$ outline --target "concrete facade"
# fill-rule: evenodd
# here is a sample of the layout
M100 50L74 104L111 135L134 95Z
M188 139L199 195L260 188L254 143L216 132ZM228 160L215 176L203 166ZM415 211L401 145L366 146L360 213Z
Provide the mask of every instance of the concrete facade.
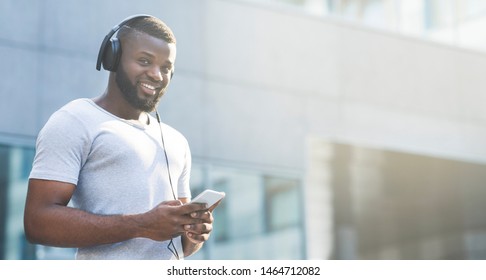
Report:
M4 78L0 86L1 101L0 106L0 143L32 146L39 130L53 111L75 98L96 96L103 93L108 73L95 71L96 58L101 41L110 28L127 16L138 13L148 13L161 18L172 28L177 38L178 54L174 79L159 108L164 120L181 131L189 139L195 160L208 163L228 162L236 165L294 173L304 181L307 218L307 243L319 242L317 249L308 248L308 258L329 258L332 247L330 216L332 209L329 191L321 186L325 176L316 171L312 162L327 154L319 149L319 141L342 143L469 161L486 164L486 111L482 108L486 101L486 80L482 75L486 66L486 55L420 40L372 30L281 8L273 8L236 0L122 1L55 1L5 0L0 3L0 71ZM326 232L320 241L314 230Z
M113 1L2 1L2 24L0 30L2 63L0 71L9 75L0 86L4 100L0 109L5 116L15 116L15 121L3 117L0 124L3 139L14 136L33 138L52 112L73 98L96 96L104 90L107 74L93 69L101 39L110 27L128 15L149 11L162 18L174 29L178 39L177 73L162 108L167 119L189 136L197 156L301 168L305 162L304 154L305 138L309 135L318 135L328 139L483 161L486 157L485 148L481 146L485 116L481 105L484 98L480 93L486 86L480 73L486 63L484 54L374 31L281 9L273 9L239 1L144 1L137 9L130 4L120 5ZM286 147L299 148L286 151Z

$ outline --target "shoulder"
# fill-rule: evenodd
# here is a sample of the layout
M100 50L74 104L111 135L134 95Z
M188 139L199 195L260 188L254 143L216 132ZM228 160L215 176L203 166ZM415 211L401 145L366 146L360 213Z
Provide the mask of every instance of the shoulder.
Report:
M189 143L185 136L180 132L176 129L169 125L165 123L160 123L160 127L165 144L166 147L168 147L168 150L175 152L175 151L179 151L179 152L187 155L190 154L190 150Z
M71 126L82 126L86 128L93 127L93 125L101 121L107 117L91 99L86 98L82 98L71 101L53 113L45 125L54 124L57 126L65 126L68 128Z
M90 99L76 99L63 106L52 114L39 132L38 140L44 138L51 140L53 138L64 139L64 141L70 140L68 141L84 138L82 139L90 138L91 131L93 126L92 125L93 119L96 120L95 112L96 110L90 103Z
M164 123L162 123L160 124L165 138L166 137L167 137L171 139L181 141L186 143L188 142L184 135L176 129L171 126Z
M87 98L80 98L82 99L77 99L72 101L68 103L62 107L57 111L53 114L65 114L80 118L83 118L90 115L97 111L96 106L92 100Z

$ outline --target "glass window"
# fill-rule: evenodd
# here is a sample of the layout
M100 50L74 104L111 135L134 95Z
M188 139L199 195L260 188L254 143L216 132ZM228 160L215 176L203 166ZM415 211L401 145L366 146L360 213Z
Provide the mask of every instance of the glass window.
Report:
M31 259L35 258L34 245L28 243L25 238L23 227L23 213L27 188L28 175L30 171L34 153L33 148L15 147L4 145L0 145L0 183L1 187L0 194L0 203L2 206L0 212L0 225L2 236L0 239L0 254L2 259Z
M382 29L422 38L441 43L479 50L486 51L486 36L479 36L486 26L486 1L480 0L268 0L262 1L246 0L268 5L288 7L308 12L310 14L339 18L375 28Z
M265 232L264 213L264 189L262 183L262 178L257 174L236 169L213 167L211 175L212 184L216 190L225 191L227 195L223 203L227 206L221 205L226 208L223 214L233 218L226 220L226 235L231 236L232 239L245 238ZM215 211L215 215L219 214Z
M0 168L2 189L1 197L2 203L5 207L4 218L0 221L0 225L4 230L4 236L2 242L3 251L2 254L4 259L30 259L35 257L33 254L33 245L29 244L25 239L23 227L23 213L25 202L25 198L27 190L27 184L28 174L30 171L34 153L32 148L14 147L4 145L0 147L1 152L0 157L2 168Z
M0 146L0 259L5 259L6 252L5 251L6 239L5 232L6 232L5 228L7 207L7 198L8 176L8 149L4 146Z
M33 148L29 147L20 147L4 145L0 145L0 258L13 260L18 259L72 259L74 255L74 249L54 248L30 244L25 237L23 225L23 214L28 184L28 178L32 165L35 152Z
M211 165L201 168L195 163L192 168L197 171L191 187L196 195L204 188L198 187L205 180L205 185L212 189L225 192L226 197L214 212L214 220L212 236L203 249L190 259L202 258L209 259L300 259L304 258L303 226L299 222L303 220L300 199L301 195L298 180L265 174L259 171Z
M266 176L265 181L267 200L266 208L267 220L267 227L268 231L275 231L299 225L300 217L300 209L301 209L299 192L298 187L298 181L296 180Z
M482 0L455 0L461 5L460 9L461 13L461 20L465 20L476 17L485 17L484 13L486 12L486 1Z
M213 214L215 219L214 224L214 238L216 242L223 242L229 240L229 236L230 238L228 227L224 226L229 224L229 217L227 204L224 198L223 201L218 206L215 210ZM228 191L228 180L221 180L213 183L215 190L221 191L227 193Z
M484 215L486 208L486 189L483 184L486 180L486 164L467 162L423 155L341 144L323 142L323 146L330 147L332 156L323 160L333 177L329 185L333 198L333 218L331 227L334 231L333 241L334 258L340 259L486 259L486 222ZM307 222L317 226L328 226L327 222L317 217ZM323 188L325 185L316 185L315 188Z

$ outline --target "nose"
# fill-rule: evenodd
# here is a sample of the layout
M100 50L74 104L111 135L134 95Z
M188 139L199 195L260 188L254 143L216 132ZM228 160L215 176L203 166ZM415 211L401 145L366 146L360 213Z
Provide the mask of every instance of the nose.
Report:
M155 81L163 81L163 76L159 67L152 67L148 72L149 77L153 79Z

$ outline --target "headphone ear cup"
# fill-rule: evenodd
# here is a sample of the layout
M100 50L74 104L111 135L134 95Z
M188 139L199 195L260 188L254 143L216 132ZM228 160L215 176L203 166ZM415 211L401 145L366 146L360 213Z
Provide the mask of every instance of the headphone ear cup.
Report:
M103 59L103 67L104 69L109 71L116 72L119 62L121 55L121 45L118 39L119 38L111 38L106 47L104 52Z

